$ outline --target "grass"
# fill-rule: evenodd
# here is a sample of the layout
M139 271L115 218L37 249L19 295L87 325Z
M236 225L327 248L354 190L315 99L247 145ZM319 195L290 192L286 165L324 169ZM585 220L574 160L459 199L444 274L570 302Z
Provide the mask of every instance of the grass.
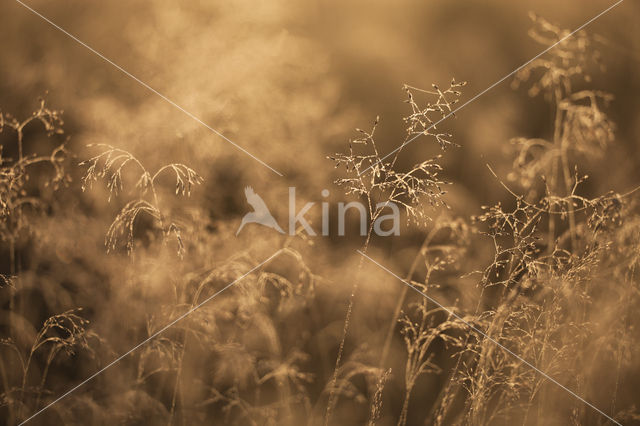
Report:
M309 424L472 424L606 424L608 420L469 327L469 323L625 425L640 421L634 401L637 377L640 240L640 222L635 192L593 194L595 186L581 169L600 161L615 147L615 125L606 112L613 96L590 87L590 70L603 67L595 40L582 31L518 73L513 86L526 86L530 95L543 97L552 112L551 135L535 134L512 139L508 159L492 158L488 168L492 179L484 183L503 189L505 197L468 217L447 204L446 154L452 150L465 150L453 135L431 125L454 110L465 84L452 80L446 88L404 86L408 110L402 142L420 135L440 152L402 170L403 148L382 160L378 117L369 131L359 129L345 152L330 157L338 169L337 187L368 205L371 226L360 248L365 253L372 250L373 224L390 201L402 207L412 235L404 279L446 306L446 310L400 286L392 278L364 266L332 268L313 252L308 237L274 235L239 248L232 240L233 226L190 205L201 200L202 176L182 161L159 157L139 158L127 149L109 145L91 146L97 153L78 165L72 162L61 113L40 100L33 114L22 120L0 113L0 128L6 141L0 159L0 241L2 245L0 348L0 411L7 425L19 423L106 364L253 268L264 257L277 252L277 258L34 419L33 424L155 424L186 425L213 422L242 425ZM568 33L535 15L531 37L547 47ZM91 229L82 229L73 221L80 217L97 218ZM71 260L62 243L75 244ZM382 286L386 298L376 302Z

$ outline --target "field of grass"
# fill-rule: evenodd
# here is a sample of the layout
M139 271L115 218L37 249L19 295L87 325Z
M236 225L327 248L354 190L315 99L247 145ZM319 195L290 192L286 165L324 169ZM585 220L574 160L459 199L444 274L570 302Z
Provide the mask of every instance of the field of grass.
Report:
M479 62L476 72L463 69L452 52L429 75L439 78L433 85L411 73L391 96L366 83L389 75L373 49L345 59L354 34L370 34L358 21L356 2L343 10L355 24L352 33L344 30L346 19L337 17L335 35L314 28L314 17L329 13L317 3L304 6L282 0L267 4L194 4L175 9L165 0L149 8L137 1L126 6L128 49L107 44L100 52L126 70L138 65L143 84L76 43L68 55L56 45L75 43L19 4L10 5L19 22L38 22L0 58L0 369L0 425L134 425L573 425L640 424L640 197L637 53L606 34L612 24L571 34L572 30L610 5L600 4L569 30L531 12L527 29L516 24L514 45L530 43L533 55L553 46L501 82L504 94L491 104L472 98L495 80ZM288 189L295 186L297 211L308 201L316 204L305 217L317 231L327 219L329 235L311 235L302 225L289 234L250 223L237 232L248 206L244 187L253 187L285 230L290 211ZM79 36L86 29L88 45L99 47L105 28L119 25L119 14L103 5L104 18L89 31L88 10L32 5ZM336 234L337 203L361 201L368 217L362 236L356 214L347 214L345 235ZM382 28L371 38L390 56L410 56L411 29L398 35L398 52L387 48L393 32ZM400 207L399 235L383 235L374 225L390 202ZM455 23L455 8L438 3L433 12ZM312 35L321 32L327 44L343 46L332 54ZM218 137L217 131L249 150L250 156ZM0 18L7 32L21 31L7 18ZM504 76L525 61L502 66ZM437 37L442 24L433 23L430 36ZM74 60L60 69L60 55ZM390 25L404 15L389 12ZM607 19L629 7L623 2ZM611 51L630 60L611 59ZM428 4L418 9L426 20ZM367 100L380 110L372 115Z

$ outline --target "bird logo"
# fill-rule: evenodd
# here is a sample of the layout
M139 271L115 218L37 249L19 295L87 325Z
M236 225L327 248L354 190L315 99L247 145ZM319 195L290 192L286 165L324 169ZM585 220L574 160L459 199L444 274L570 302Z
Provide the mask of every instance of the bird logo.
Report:
M243 218L241 224L236 233L236 237L245 225L251 223L257 223L270 228L274 229L283 234L285 233L271 214L264 201L250 186L246 186L244 191L248 203L252 206L254 211L246 214Z

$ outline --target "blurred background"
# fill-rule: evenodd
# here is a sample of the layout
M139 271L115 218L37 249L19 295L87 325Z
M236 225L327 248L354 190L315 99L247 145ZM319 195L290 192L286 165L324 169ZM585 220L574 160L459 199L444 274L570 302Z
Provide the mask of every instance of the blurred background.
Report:
M38 11L286 175L288 184L304 185L300 180L313 180L324 186L332 167L313 166L313 173L300 171L297 163L318 161L343 147L356 127L365 127L379 115L383 118L380 143L388 150L396 146L406 108L402 84L428 88L433 83L446 84L452 77L469 83L462 97L466 101L544 49L527 36L530 10L565 28L577 28L610 4L602 1L566 2L416 2L307 2L299 4L276 1L258 6L248 1L227 5L214 2L127 2L126 6L114 3L69 1L62 4L30 2ZM224 175L219 164L233 164L232 169L248 178L269 175L214 135L20 5L8 2L3 11L2 106L17 113L31 110L32 98L47 93L57 108L65 109L70 132L85 143L110 141L138 149L141 154L169 150L192 160L198 159ZM476 157L500 155L503 142L516 135L544 134L549 121L540 99L530 99L511 89L508 80L479 99L447 124L465 149L452 152L448 172L464 182L472 195L491 190L469 187L485 170ZM607 72L594 74L594 85L617 96L610 112L619 126L617 136L629 165L615 168L624 177L637 157L635 149L637 96L638 39L633 21L638 5L628 1L589 26L589 31L607 41L600 47Z

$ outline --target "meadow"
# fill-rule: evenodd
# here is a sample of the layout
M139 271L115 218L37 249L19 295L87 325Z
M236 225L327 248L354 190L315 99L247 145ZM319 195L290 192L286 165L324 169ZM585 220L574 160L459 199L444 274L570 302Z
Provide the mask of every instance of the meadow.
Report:
M58 63L69 38L39 36L48 26L25 27L26 36L2 55L0 110L0 421L4 425L133 425L568 425L640 424L640 270L640 176L638 172L637 55L619 43L612 24L576 32L535 13L522 14L528 28L511 25L534 54L555 45L505 80L502 97L456 112L485 85L486 69L465 70L453 53L432 74L434 82L411 75L390 94L366 84L388 74L371 52L345 60L348 37L337 42L312 23L327 11L317 4L306 7L283 0L267 4L194 4L174 9L164 0L147 11L143 2L131 2L125 29L130 49L105 44L104 54L128 69L136 63L152 88L173 80L159 98L122 73L76 44L65 72ZM303 225L290 233L241 222L253 187L286 230L289 187L296 187L296 204L318 203L306 217L317 231L328 221L330 231L310 235ZM166 102L164 93L242 145L277 170L278 176ZM43 8L51 18L81 33L90 9L67 13L71 5ZM382 234L375 226L389 202L398 205L402 220L398 233ZM88 32L92 46L121 15L103 4L103 20ZM352 200L367 206L365 227L335 206ZM317 32L346 50L331 53L310 34ZM18 5L11 10L23 21L38 19ZM438 4L438 18L454 16L455 7ZM344 7L355 23L362 5ZM338 217L347 223L342 236L334 227ZM5 31L17 31L17 25L2 17ZM404 44L397 55L420 51ZM390 33L377 39L386 50ZM356 23L352 34L369 33ZM430 37L442 31L435 22Z

